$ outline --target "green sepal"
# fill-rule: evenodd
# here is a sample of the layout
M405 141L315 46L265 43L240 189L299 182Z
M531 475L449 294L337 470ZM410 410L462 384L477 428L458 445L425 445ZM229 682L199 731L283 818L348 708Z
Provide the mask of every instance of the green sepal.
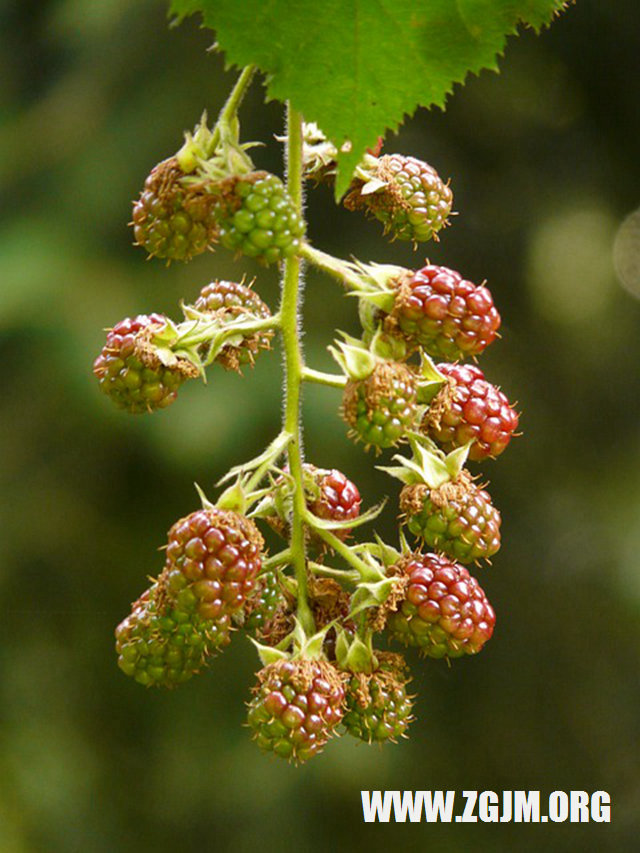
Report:
M369 632L366 643L362 638L357 635L353 637L350 643L347 641L346 653L343 653L342 660L337 658L340 668L350 672L358 672L371 673L377 668L378 662L373 652L371 644L371 636Z
M249 640L253 643L258 653L261 662L264 667L282 660L286 660L290 658L290 655L286 652L274 647L264 645L259 642L253 637L249 636Z
M250 460L240 465L232 467L215 485L220 486L232 479L239 476L245 475L263 468L265 474L283 454L292 439L291 434L283 430L268 446L262 453Z
M387 498L370 508L355 519L349 519L338 521L327 519L322 519L316 516L307 509L306 520L310 527L324 530L347 529L351 529L367 523L373 520L379 516L383 510L388 499Z
M221 494L216 502L216 506L221 509L231 510L242 515L246 515L248 500L241 478L239 478Z
M204 492L197 482L193 484L197 492L200 499L201 503L203 509L210 510L215 509L215 505L209 500Z
M361 187L360 192L361 196L365 196L373 194L383 189L387 186L388 182L382 180L378 178L371 178Z
M456 479L465 465L472 442L454 450L446 456L440 452L434 452L415 439L410 439L413 455L412 459L396 454L391 458L401 463L401 466L375 466L407 485L424 484L434 490L445 483Z
M323 648L324 642L327 634L332 628L336 628L337 624L335 620L324 626L321 630L309 637L305 633L297 617L295 617L295 627L292 633L294 651L293 658L299 657L314 660L318 660L325 659Z
M393 361L402 361L407 357L408 353L407 343L403 338L390 336L384 332L380 326L373 335L369 344L369 350L381 359Z
M366 609L378 606L386 601L391 592L396 581L395 578L386 578L372 583L360 583L351 598L351 605L349 616L351 619Z
M336 341L336 346L329 346L328 349L347 377L353 380L363 380L370 376L378 363L383 360L374 354L363 341L340 331L339 334L343 337L344 341Z

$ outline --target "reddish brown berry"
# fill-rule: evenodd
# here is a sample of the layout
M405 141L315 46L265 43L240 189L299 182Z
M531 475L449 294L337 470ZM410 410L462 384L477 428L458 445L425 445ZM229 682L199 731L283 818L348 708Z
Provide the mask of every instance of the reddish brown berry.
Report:
M156 165L147 178L139 200L134 204L132 222L136 244L145 248L151 256L173 260L187 261L209 248L217 240L217 225L214 216L214 198L206 189L204 183L192 184L185 181L185 176L175 158L170 158Z
M419 647L424 655L435 658L455 658L479 652L492 635L495 623L495 614L481 587L465 568L441 554L408 554L395 568L397 574L406 579L405 594L396 611L389 616L387 626L391 638L409 646Z
M93 371L98 379L101 390L110 397L117 406L134 414L151 412L168 406L176 399L178 390L185 379L199 375L196 367L185 359L179 359L170 367L162 364L150 343L150 338L154 330L161 331L167 319L159 313L124 319L108 331L105 345L93 364Z
M456 480L434 489L422 484L404 486L400 496L400 507L405 516L407 526L412 533L420 538L432 549L441 552L462 563L469 563L483 559L487 560L499 550L501 542L500 531L501 517L499 511L493 506L489 493L475 485L467 471L463 470Z
M446 451L462 446L472 441L468 459L477 461L489 457L495 457L504 451L518 425L519 417L503 392L486 380L482 371L477 366L456 364L438 364L437 368L449 381L443 386L431 403L423 419L421 428L425 435L434 440Z
M393 311L385 318L384 329L393 334L401 333L411 345L421 347L431 356L451 361L468 358L479 354L495 339L501 320L487 286L477 286L461 277L459 273L445 267L429 265L402 278L395 283L396 293Z
M342 719L345 694L343 677L334 666L325 661L299 658L292 660L283 660L269 664L258 673L258 683L254 690L254 695L249 705L248 722L254 733L254 738L260 748L296 763L301 763L320 753Z
M261 567L262 537L252 520L232 511L213 507L197 510L174 524L169 532L166 552L167 562L161 577L170 597L186 588L194 599L198 615L222 628L231 628L231 614L241 609L252 590Z
M309 489L308 500L308 507L313 514L322 519L339 522L355 519L359 516L361 504L361 498L357 487L341 472L336 469L318 469L311 465L304 465L305 471L310 474L314 487ZM343 528L332 531L337 537L344 540L351 533L350 529Z

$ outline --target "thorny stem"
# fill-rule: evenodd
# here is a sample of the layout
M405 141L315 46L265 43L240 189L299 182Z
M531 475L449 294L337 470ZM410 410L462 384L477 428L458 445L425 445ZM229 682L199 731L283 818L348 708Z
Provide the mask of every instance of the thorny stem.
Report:
M302 261L298 256L287 258L284 268L280 313L285 365L284 429L292 437L287 449L289 472L293 482L290 552L298 587L297 617L308 637L315 633L314 620L309 606L307 592L307 572L303 520L306 510L303 480L300 413L301 389L304 366L298 324L300 282ZM289 103L288 109L287 144L287 188L291 199L300 216L302 216L302 117Z

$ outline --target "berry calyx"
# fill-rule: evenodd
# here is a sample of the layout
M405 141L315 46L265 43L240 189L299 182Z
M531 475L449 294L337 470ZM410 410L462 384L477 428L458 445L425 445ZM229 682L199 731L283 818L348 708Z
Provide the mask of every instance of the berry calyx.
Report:
M193 307L199 312L219 318L223 322L228 322L241 317L264 319L271 317L269 308L252 288L242 283L215 280L202 289ZM260 350L268 350L273 336L273 330L265 330L241 337L240 341L224 346L214 360L228 370L240 371L241 367L246 365L253 366L256 356Z
M394 238L416 242L422 242L432 238L437 239L437 232L447 225L453 201L452 190L442 180L434 168L414 157L394 154L375 158L366 158L367 181L357 177L344 201L345 207L352 210L363 208L382 222L385 227L385 233L390 232Z
M171 367L162 363L149 342L152 334L163 329L167 321L164 316L155 313L150 315L139 315L133 318L125 318L108 331L105 345L93 364L93 371L98 380L100 389L111 398L117 406L134 414L146 413L165 408L176 400L178 390L186 378L198 377L198 369L186 359L176 358Z
M412 427L417 415L415 376L407 366L400 363L380 361L375 366L371 374L364 379L349 379L344 390L342 409L343 418L351 428L350 435L356 439L364 442L366 450L372 446L378 449L388 448L397 445L404 437L406 432Z
M455 658L479 652L492 635L495 623L495 614L481 587L465 568L443 555L414 553L406 555L394 568L394 572L405 580L404 598L398 603L397 610L389 615L387 625L390 637L404 645L418 647L425 656L436 658Z
M187 178L174 156L156 165L147 178L142 193L133 208L132 222L136 244L146 249L150 256L171 260L189 261L193 257L206 251L217 240L217 226L214 214L214 198L207 190L207 182L182 181Z
M424 416L421 427L422 432L447 451L471 442L468 458L475 461L497 456L505 450L518 426L519 416L501 390L486 380L482 371L474 365L450 364L438 364L437 369L448 380L431 402Z
M320 753L342 719L345 694L343 677L333 665L325 661L302 658L288 660L279 660L264 667L257 675L258 683L253 689L254 695L249 705L248 723L260 748L292 762L299 764Z
M501 517L499 512L493 505L488 492L476 486L467 471L463 470L454 481L445 483L435 489L423 484L405 485L400 494L400 508L405 517L405 522L410 532L421 539L431 548L463 563L470 563L483 559L488 560L499 550L501 542L500 531Z
M479 354L495 340L501 321L500 315L494 305L490 291L485 285L478 286L464 279L455 271L441 266L427 265L421 269L408 274L395 282L395 299L393 311L384 317L383 330L392 335L401 334L411 345L421 347L431 356L451 361L473 357Z
M233 251L244 254L266 264L277 263L298 252L304 232L304 225L280 178L267 172L258 171L241 176L234 176L219 182L216 189L217 199L215 214L219 229L220 244Z
M352 673L346 686L345 709L343 724L347 733L368 743L375 742L396 742L398 738L404 736L413 718L412 713L413 703L406 690L406 685L410 678L404 659L399 654L375 652L380 666L372 673Z

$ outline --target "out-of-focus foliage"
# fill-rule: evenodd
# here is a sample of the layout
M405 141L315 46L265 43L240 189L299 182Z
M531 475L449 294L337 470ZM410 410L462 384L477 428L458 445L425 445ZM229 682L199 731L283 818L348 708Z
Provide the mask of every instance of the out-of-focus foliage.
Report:
M186 386L171 410L135 419L113 409L94 383L90 368L108 327L126 315L157 309L178 315L179 298L191 299L209 279L257 275L257 291L275 308L278 277L223 252L167 269L131 246L130 205L152 164L174 152L205 106L215 114L233 79L194 21L169 31L162 1L128 0L30 2L0 5L0 344L3 363L0 424L0 850L11 853L97 851L381 849L391 844L458 850L631 849L637 837L640 607L640 503L638 414L639 306L615 279L611 252L617 227L640 204L638 30L634 0L582 0L540 38L526 35L510 45L499 76L484 73L455 95L446 114L420 112L387 147L427 159L452 181L459 216L427 254L477 280L487 278L505 320L503 336L482 359L483 369L520 403L523 434L496 464L482 467L504 519L505 544L481 580L498 613L497 633L478 658L452 664L411 660L419 700L411 740L379 750L344 739L298 770L259 755L242 724L257 657L240 634L208 674L171 693L147 692L116 668L112 629L163 562L158 550L172 521L196 507L193 480L210 489L227 467L259 452L279 427L281 354L264 355L246 378L211 372L209 385ZM362 826L359 791L375 789L605 789L614 797L613 824L608 825ZM311 387L305 396L306 454L316 464L344 469L370 504L387 492L392 500L380 532L391 538L397 487L346 439L335 390ZM422 264L423 255L381 239L379 225L335 208L328 189L308 193L311 238L336 254L383 262ZM332 369L325 348L335 327L357 332L355 305L329 281L309 271L305 297L306 347L313 367ZM244 137L269 143L254 152L260 166L281 172L279 144L283 115L256 83L242 112Z

